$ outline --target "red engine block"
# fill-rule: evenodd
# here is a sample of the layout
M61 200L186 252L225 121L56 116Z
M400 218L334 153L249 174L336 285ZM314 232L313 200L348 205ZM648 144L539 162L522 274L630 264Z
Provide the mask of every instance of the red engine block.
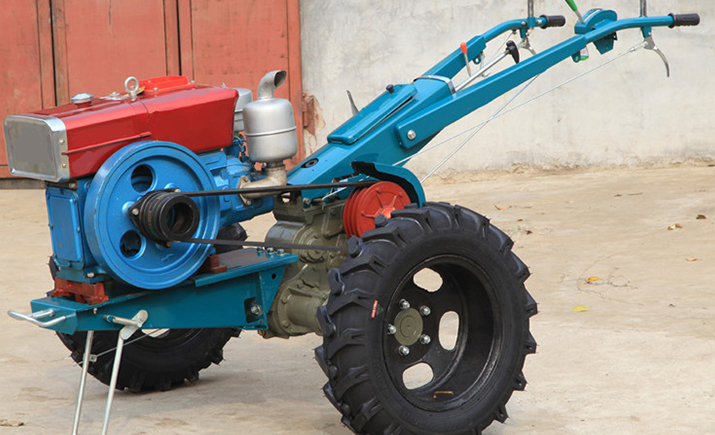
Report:
M233 139L234 108L238 95L235 89L193 84L186 77L174 76L144 80L138 84L146 90L134 99L128 97L117 99L102 97L86 103L65 105L32 113L54 116L64 122L67 134L67 155L69 160L70 176L74 178L90 175L96 172L105 160L117 150L132 142L149 139L171 141L186 147L197 153L229 146Z

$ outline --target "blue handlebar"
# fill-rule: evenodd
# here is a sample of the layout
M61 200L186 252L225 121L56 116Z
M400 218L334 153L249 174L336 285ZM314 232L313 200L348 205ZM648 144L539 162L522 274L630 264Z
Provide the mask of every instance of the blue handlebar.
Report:
M600 40L621 30L632 28L644 28L673 26L675 21L674 16L662 16L658 17L642 17L611 21L596 22L595 27L571 38L471 86L448 98L443 99L416 113L397 125L397 131L403 146L410 148L430 139L443 128L483 106L527 80L540 74L586 47L589 43ZM482 51L488 41L507 31L521 29L527 25L526 20L512 20L501 24L468 42L468 47ZM464 65L464 60L456 61L457 54L453 53L430 70L425 75L442 75L452 79ZM470 50L469 55L471 59L479 55ZM412 140L408 136L408 132L412 132ZM546 18L538 18L537 23ZM585 24L579 23L577 27Z

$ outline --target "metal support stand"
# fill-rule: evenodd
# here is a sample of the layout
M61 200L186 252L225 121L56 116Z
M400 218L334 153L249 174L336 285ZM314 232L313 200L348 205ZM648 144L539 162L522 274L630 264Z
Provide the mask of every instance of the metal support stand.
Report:
M72 435L78 435L78 429L82 406L84 393L87 374L90 361L90 357L93 339L94 337L94 331L88 331L87 333L85 349L83 359L82 371L80 380L78 396L76 410L73 425Z
M148 317L148 313L144 310L140 310L132 319L128 319L112 316L105 316L104 320L108 322L123 325L125 326L119 331L108 394L101 435L106 435L108 430L109 422L113 400L118 378L118 374L121 363L122 354L125 340L132 336L144 323ZM78 430L82 407L87 373L90 361L92 344L94 336L94 331L88 331L86 340L82 371L79 388L76 410L73 425L72 435L78 435Z

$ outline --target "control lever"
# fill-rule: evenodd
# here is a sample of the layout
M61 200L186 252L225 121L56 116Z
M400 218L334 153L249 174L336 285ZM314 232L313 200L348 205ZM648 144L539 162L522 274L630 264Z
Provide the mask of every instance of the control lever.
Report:
M498 54L496 58L491 61L486 65L472 75L471 75L463 82L455 87L455 93L466 87L479 77L486 77L489 70L508 56L510 56L514 59L515 63L519 63L519 54L517 44L510 40L506 42L507 49Z
M568 5L571 9L577 16L579 21L584 24L584 21L583 17L579 11L577 5L576 5L574 0L565 0Z
M467 70L468 76L472 76L472 73L468 56L468 48L466 42L463 42L460 44L460 48L463 54Z
M652 34L652 28L643 28L642 32L644 39L644 47L645 49L653 51L659 55L665 66L666 70L666 76L670 78L670 72L669 63L664 53L658 48L653 39ZM640 0L640 17L647 17L647 0Z
M667 58L663 52L659 49L655 43L651 34L644 38L645 43L644 48L648 50L654 51L660 57L664 64L666 69L666 76L670 78L670 72L669 63Z
M535 56L537 53L533 47L531 46L530 41L527 34L527 36L522 39L519 44L519 47L528 51L533 55Z

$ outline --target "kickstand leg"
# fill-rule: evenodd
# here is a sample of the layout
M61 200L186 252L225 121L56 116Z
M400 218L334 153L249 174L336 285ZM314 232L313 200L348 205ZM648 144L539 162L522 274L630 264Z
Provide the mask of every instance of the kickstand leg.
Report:
M75 416L74 418L72 435L77 435L81 413L86 380L87 375L90 362L91 351L94 334L93 330L87 332L85 348L83 358L82 372L81 375L77 402Z
M108 396L106 405L103 425L101 434L105 435L107 434L112 404L117 383L118 373L121 362L121 358L124 344L123 334L120 333L118 338L112 372L109 388Z

